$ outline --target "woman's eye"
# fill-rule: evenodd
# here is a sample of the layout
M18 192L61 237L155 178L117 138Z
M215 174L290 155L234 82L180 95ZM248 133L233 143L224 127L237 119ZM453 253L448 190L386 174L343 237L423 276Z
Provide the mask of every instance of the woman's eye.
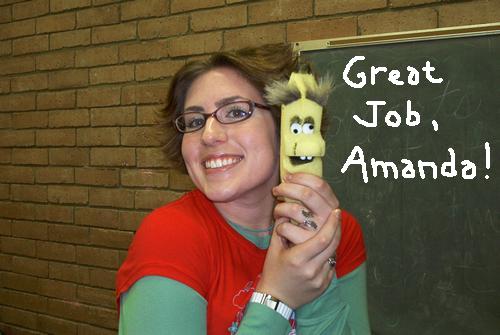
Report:
M302 127L299 123L296 122L292 123L292 124L290 128L292 132L292 133L296 134L300 134L302 131Z
M187 128L198 128L203 125L204 119L202 118L194 118L190 120L186 123Z
M302 128L303 128L303 133L306 134L312 134L314 129L314 125L311 123L305 123Z
M233 109L229 111L226 115L226 117L234 119L239 119L244 118L247 116L248 112L242 109L236 108L238 109Z

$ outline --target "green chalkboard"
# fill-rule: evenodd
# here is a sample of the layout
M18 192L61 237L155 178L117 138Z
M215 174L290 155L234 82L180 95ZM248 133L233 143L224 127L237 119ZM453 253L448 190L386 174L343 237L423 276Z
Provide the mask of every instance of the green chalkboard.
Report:
M500 335L500 174L500 31L497 24L491 32L449 35L436 31L408 39L397 35L397 42L386 36L382 39L366 38L370 42L354 44L343 41L318 41L326 47L308 50L311 42L297 44L301 60L309 62L316 74L330 73L335 78L335 88L329 100L328 109L330 125L326 135L327 146L324 173L340 199L342 207L350 211L358 218L363 229L368 252L368 291L370 319L373 333L382 335L397 334L422 335L471 334ZM365 72L368 84L361 88L350 87L342 77L346 66L356 56L365 56L364 60L354 62L347 75L354 83L359 83L358 73ZM372 121L372 106L367 106L366 101L386 101L385 106L378 106L378 127L364 127L353 118L354 114L367 121ZM377 178L373 176L372 160L393 162L398 172L397 180L391 167L386 178L379 166ZM441 173L441 164L451 160L449 148L453 149L457 174L453 177ZM406 119L407 100L420 116L420 124L408 127ZM399 127L390 127L385 123L387 111L397 111L402 118ZM435 69L431 76L444 79L439 84L428 81L423 70L427 60ZM407 65L419 70L419 84L409 86ZM388 72L399 69L404 86L396 86L388 80ZM419 173L418 160L436 163L436 180L432 175L432 167L424 166L425 179ZM378 72L374 86L370 82L371 66L387 68L387 72ZM342 170L356 146L362 150L364 161L355 150L352 163ZM475 176L471 180L473 169L466 169L464 178L462 174L465 160L475 165ZM411 170L403 159L411 160L416 176L411 178ZM366 162L367 182L362 177L362 161ZM397 117L393 114L389 121L394 126ZM439 38L432 38L433 33L439 33ZM439 127L434 130L433 119Z

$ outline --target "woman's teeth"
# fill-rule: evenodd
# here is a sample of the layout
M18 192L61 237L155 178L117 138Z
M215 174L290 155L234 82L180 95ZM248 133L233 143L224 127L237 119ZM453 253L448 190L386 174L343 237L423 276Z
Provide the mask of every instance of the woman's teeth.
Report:
M205 161L205 168L210 169L216 168L220 168L225 166L234 164L240 161L242 159L240 158L222 158L224 159L217 158L219 159L214 159Z

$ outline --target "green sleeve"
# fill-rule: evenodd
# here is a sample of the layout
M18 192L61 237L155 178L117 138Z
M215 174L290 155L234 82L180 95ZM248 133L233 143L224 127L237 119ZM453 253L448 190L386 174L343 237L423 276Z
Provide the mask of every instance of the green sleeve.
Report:
M334 278L328 288L319 298L312 302L303 306L297 310L297 334L304 335L339 335L343 334L348 335L361 335L370 334L370 329L367 308L366 277L366 263L364 263L353 271L340 279Z
M129 290L121 295L120 304L119 335L159 335L163 334L176 335L206 335L206 311L207 301L193 289L177 281L162 276L146 276L137 281ZM250 303L236 335L262 334L267 335L288 334L290 327L288 321L276 312L263 305Z

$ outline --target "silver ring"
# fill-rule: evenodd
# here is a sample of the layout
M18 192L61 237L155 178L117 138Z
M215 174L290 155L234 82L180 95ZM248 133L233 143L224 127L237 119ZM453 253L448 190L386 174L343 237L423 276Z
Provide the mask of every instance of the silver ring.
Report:
M305 226L314 230L317 230L317 225L312 219L308 218L306 218L303 222L304 226Z
M329 257L327 261L329 265L333 268L336 266L336 254L335 254L331 257Z

